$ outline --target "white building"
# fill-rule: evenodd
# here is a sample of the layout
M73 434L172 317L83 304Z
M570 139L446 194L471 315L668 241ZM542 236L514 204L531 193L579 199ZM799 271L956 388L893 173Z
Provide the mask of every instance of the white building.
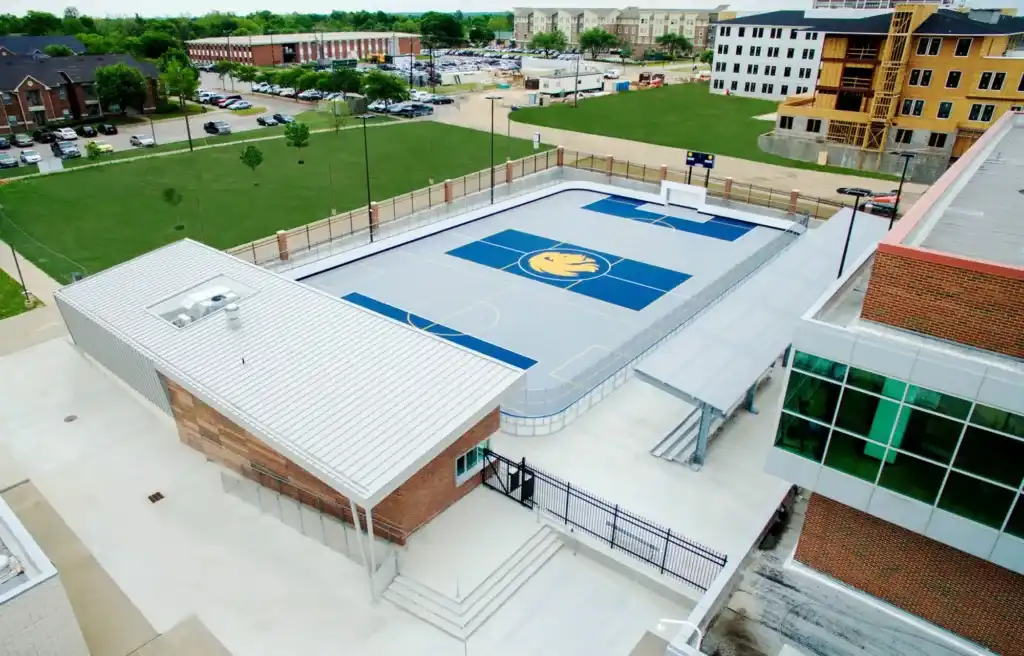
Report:
M711 87L712 93L736 95L776 100L812 91L815 87L820 66L824 33L812 31L814 19L808 19L803 11L777 11L753 15L720 22L715 26L716 32Z

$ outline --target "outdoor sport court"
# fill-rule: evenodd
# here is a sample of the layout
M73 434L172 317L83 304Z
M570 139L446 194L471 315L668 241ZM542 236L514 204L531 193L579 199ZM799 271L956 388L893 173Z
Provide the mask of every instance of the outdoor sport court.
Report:
M688 208L631 198L624 189L608 187L610 193L566 189L302 279L306 284L526 370L524 397L505 411L536 417L557 412L586 392L619 367L676 326L673 319L689 301L751 257L777 247L783 230L704 214Z

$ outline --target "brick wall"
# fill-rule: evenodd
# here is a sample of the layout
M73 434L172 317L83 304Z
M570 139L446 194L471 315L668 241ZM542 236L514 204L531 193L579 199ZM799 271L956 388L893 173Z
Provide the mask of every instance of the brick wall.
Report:
M349 523L352 519L347 498L222 415L176 383L161 376L169 392L171 407L181 441L215 461L260 483ZM467 494L481 483L477 475L461 485L455 485L455 460L500 428L500 411L496 408L373 508L376 535L403 544L404 538ZM399 530L391 531L385 526L376 524L379 519ZM360 521L365 531L365 516L360 511Z
M283 63L284 59L283 48L281 45L256 45L252 47L253 66L271 66Z
M1005 656L1024 656L1024 577L998 566L819 495L812 495L795 557L800 562Z
M880 251L875 254L872 272L862 312L862 318L1019 358L1024 357L1024 280L975 271Z
M421 41L419 37L398 37L398 55L405 54L420 54L421 50Z

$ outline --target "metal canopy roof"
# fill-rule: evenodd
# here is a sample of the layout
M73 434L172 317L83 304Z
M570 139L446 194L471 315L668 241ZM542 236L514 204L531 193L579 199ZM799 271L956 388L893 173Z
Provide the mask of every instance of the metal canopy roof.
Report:
M809 231L735 290L699 316L636 368L637 377L691 403L704 403L724 414L730 410L791 343L798 320L835 281L852 210L843 209L818 228ZM858 212L846 261L849 267L861 253L878 242L887 230L889 220Z
M156 368L265 442L356 502L372 507L447 447L498 404L503 393L520 379L522 371L260 268L203 244L187 240L168 245L58 290L57 299L72 306L149 358ZM185 291L225 280L246 289L240 301L240 327L231 329L222 310L180 329L152 310Z

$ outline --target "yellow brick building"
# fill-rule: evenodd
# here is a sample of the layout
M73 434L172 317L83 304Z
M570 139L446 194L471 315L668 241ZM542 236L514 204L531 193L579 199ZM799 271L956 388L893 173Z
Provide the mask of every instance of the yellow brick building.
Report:
M932 182L1004 112L1024 109L1024 20L996 11L952 12L929 5L900 5L891 13L857 19L824 19L809 29L825 33L818 83L812 93L788 98L779 105L775 131L760 138L763 150L788 157L867 170L899 173L904 162L895 152L908 150L916 153L908 176L915 181Z

